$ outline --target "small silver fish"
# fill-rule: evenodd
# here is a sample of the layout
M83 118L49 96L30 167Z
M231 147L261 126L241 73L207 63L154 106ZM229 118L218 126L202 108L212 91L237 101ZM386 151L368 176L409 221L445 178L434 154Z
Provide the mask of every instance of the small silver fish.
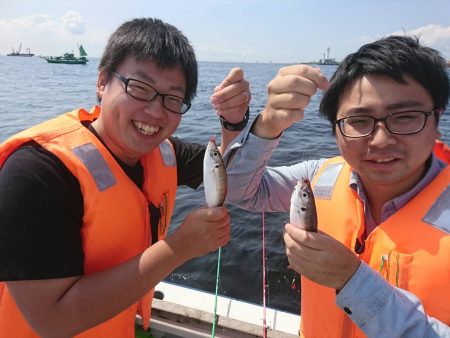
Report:
M203 179L206 203L210 207L220 206L223 205L227 191L227 175L224 162L216 144L214 136L210 138L208 143L204 158L203 167Z
M290 223L308 231L317 232L317 215L314 196L308 179L304 178L298 182L293 192L291 197L290 214Z

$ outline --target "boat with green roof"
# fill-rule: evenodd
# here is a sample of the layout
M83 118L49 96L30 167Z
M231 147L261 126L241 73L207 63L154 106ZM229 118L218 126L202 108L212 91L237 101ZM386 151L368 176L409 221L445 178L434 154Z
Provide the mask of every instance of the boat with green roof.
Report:
M82 45L78 46L79 52L79 57L77 57L72 53L66 53L62 56L54 56L44 57L44 58L48 63L65 64L85 64L89 61L87 58L87 54L85 50Z

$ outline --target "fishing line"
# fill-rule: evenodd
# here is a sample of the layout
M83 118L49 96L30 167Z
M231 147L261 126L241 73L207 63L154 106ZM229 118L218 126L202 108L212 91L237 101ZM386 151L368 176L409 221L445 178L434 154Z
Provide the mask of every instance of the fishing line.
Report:
M214 307L213 320L213 324L211 338L215 338L216 324L218 320L217 315L217 303L218 295L219 281L220 271L221 251L221 247L218 248L217 264L216 283L215 290Z
M267 338L267 334L266 313L266 290L267 286L266 281L266 246L265 241L266 243L265 232L265 225L264 210L262 213L262 254L263 282L263 338Z

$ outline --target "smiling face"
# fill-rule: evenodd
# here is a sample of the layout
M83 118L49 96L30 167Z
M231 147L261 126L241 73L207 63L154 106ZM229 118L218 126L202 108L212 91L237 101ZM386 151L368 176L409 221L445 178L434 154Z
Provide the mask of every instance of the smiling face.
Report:
M101 116L92 124L102 139L111 151L124 162L133 166L142 156L149 152L174 133L181 120L181 115L171 112L164 108L161 97L157 97L149 103L135 99L126 93L124 83L115 76L108 77L108 74L101 72L97 82L97 94L101 99ZM127 78L132 78L147 83L163 94L170 94L184 98L186 83L185 75L179 67L167 69L159 69L154 61L139 62L129 56L115 71Z
M437 134L437 127L434 115L430 115L426 121L424 129L418 133L410 135L395 135L390 133L382 122L378 122L375 130L371 135L360 138L348 138L343 136L337 127L336 131L337 143L343 157L360 176L364 187L367 193L383 191L392 197L397 196L411 189L423 176L426 162L432 151ZM390 113L413 110L430 112L434 108L432 99L425 89L409 76L405 76L406 84L399 83L387 76L379 75L369 75L358 79L349 86L340 98L337 119L350 116L369 115L379 119Z

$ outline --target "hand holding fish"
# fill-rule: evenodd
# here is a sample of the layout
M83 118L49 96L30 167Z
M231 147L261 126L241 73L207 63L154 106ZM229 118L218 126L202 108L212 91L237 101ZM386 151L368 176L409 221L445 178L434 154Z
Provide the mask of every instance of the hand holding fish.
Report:
M285 230L284 239L286 246L286 253L290 266L301 275L319 284L339 290L341 290L356 271L360 264L359 258L350 250L337 240L323 233L312 233L299 228L291 224L285 224Z
M208 207L203 207L190 212L172 237L170 241L176 243L172 245L182 248L176 253L186 258L186 260L206 254L219 248L227 244L230 238L230 218L227 208L222 206L226 196L227 180L225 167L220 153L217 147L214 136L210 138L206 151L204 159L204 183L205 195ZM195 245L186 245L186 243L195 243Z
M227 208L223 207L217 207L211 208L201 207L190 212L185 218L182 223L177 229L173 235L168 238L168 242L173 244L176 254L182 256L187 260L204 255L217 249L227 244L230 238L230 217Z
M244 73L242 69L236 67L231 69L231 70L225 79L216 87L212 96L211 97L211 102L216 110L218 115L222 116L227 121L231 123L238 123L243 120L251 99L251 95L249 87L249 83L244 77Z
M291 65L280 69L276 77L268 84L268 102L260 117L254 126L252 132L259 137L267 139L273 139L279 136L282 132L293 124L303 119L305 109L308 105L312 97L318 89L327 90L329 83L325 76L321 73L319 69L304 65Z

